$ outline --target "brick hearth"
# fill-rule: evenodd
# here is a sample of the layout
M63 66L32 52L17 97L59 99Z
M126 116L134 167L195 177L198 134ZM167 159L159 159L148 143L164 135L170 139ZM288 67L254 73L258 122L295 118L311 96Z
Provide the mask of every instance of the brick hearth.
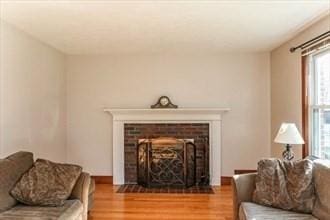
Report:
M205 138L209 139L209 124L205 123L189 123L167 124L162 123L158 124L129 123L124 125L124 137L125 159L125 183L128 184L137 183L137 156L136 147L138 139L147 138L170 137L184 139L193 139L197 149L197 162L196 176L197 184L200 180L204 167L204 160L203 151L205 142ZM207 167L207 172L209 172L209 165ZM207 166L209 162L210 161L206 161ZM207 155L209 150L207 149Z

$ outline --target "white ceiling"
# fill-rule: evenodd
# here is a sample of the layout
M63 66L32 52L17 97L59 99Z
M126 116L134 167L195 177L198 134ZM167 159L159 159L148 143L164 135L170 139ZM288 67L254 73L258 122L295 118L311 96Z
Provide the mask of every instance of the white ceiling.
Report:
M164 52L183 51L191 53L230 51L269 51L292 37L317 19L329 12L330 0L280 1L197 1L98 1L92 0L52 1L0 1L1 5L1 18L65 53L70 54L108 54L121 53Z

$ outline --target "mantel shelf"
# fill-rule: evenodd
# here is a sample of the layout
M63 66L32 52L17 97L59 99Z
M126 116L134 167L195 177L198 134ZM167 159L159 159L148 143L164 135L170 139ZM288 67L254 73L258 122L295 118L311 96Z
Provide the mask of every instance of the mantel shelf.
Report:
M230 108L184 108L170 109L172 108L165 109L167 108L161 109L131 109L111 108L105 108L104 111L113 114L143 114L147 113L147 114L151 113L172 114L172 113L177 114L219 114L230 111Z
M110 113L113 117L113 121L184 121L182 120L189 121L204 121L221 120L221 116L226 112L230 110L229 108L179 108L177 109L104 109L105 112Z

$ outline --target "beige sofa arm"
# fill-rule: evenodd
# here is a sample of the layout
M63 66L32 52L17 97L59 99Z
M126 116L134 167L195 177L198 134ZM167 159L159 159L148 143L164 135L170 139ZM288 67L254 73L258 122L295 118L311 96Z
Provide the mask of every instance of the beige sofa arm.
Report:
M240 204L243 202L247 202L252 201L252 198L253 192L255 188L255 182L256 172L251 174L234 175L232 179L233 193L233 219L235 220L239 220L239 215L238 217Z
M89 188L91 180L90 174L83 172L78 179L75 185L71 194L70 199L78 199L82 202L83 206L83 219L86 220L87 220L88 212L88 204Z

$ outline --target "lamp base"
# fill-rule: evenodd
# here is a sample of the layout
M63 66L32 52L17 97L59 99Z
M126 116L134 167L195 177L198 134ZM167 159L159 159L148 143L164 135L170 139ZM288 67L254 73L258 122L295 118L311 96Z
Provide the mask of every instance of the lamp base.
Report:
M286 145L286 149L282 154L284 160L290 161L294 158L294 154L292 150L292 146L288 144Z

